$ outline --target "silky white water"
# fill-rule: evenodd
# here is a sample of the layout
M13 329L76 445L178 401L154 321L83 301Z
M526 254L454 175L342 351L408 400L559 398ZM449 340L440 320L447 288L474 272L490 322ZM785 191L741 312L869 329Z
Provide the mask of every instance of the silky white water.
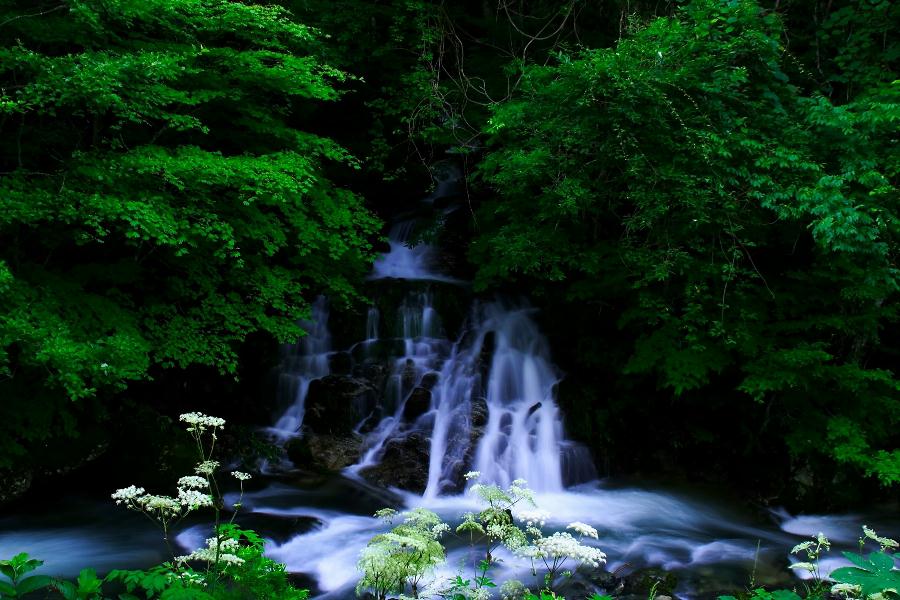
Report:
M331 350L331 338L328 328L328 309L327 300L320 296L312 305L310 320L300 323L308 333L295 344L283 347L278 391L279 397L279 405L286 405L284 411L270 430L278 437L283 440L299 434L305 412L305 402L311 381L323 377L329 373L329 354Z

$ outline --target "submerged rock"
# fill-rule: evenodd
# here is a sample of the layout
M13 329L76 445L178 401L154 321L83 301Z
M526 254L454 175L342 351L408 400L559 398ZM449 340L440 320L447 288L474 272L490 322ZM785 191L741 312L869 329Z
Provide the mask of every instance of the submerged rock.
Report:
M411 491L419 494L423 493L427 485L430 447L430 439L421 434L413 433L406 437L391 440L385 446L383 455L379 464L362 470L360 474L372 483L387 487L395 487Z
M341 436L309 433L306 437L293 439L286 444L285 448L289 459L300 469L308 470L337 472L346 467L355 464L360 457L363 438L355 434Z
M650 568L640 569L624 577L624 582L623 591L626 595L631 594L645 598L653 591L657 597L665 595L672 596L679 580L675 574L659 568L652 567Z

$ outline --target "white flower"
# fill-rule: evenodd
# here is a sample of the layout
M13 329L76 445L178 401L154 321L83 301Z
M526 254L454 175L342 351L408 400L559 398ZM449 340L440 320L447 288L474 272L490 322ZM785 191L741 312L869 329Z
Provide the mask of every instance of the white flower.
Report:
M227 538L219 540L213 537L206 540L207 547L197 549L188 555L176 557L174 561L182 563L190 561L203 561L209 563L215 563L217 559L221 563L236 565L242 564L246 561L233 553L239 549L239 542L231 538Z
M181 505L188 507L192 510L199 508L199 507L212 506L212 498L210 495L195 489L178 488L178 500Z
M880 545L882 550L889 548L898 548L898 542L892 539L880 536L872 529L863 524L862 529L866 537L875 541Z
M800 552L804 551L808 549L813 545L813 541L806 541L799 544L795 545L792 549L790 553L792 554L796 554Z
M834 594L842 594L846 597L858 597L861 592L861 587L858 585L846 583L839 583L831 586L831 592Z
M481 474L479 471L470 471L464 475L464 477L467 481L479 478Z
M221 418L209 416L198 412L192 412L180 415L179 419L190 426L186 429L190 432L204 432L207 428L218 429L224 429L225 420Z
M179 479L177 485L181 488L187 488L202 489L208 487L208 481L206 478L198 476L184 476Z
M542 555L553 558L570 558L593 567L598 567L606 562L606 555L598 549L582 544L567 532L557 532L551 536L536 540L535 545Z
M596 529L591 526L581 522L573 522L568 525L566 529L571 529L582 536L591 538L598 539L598 533Z
M528 527L539 527L544 526L545 522L549 519L550 515L545 511L534 509L517 509L515 513L515 518L524 523Z
M804 570L808 571L812 573L816 571L816 567L814 564L806 562L801 562L792 564L787 568L793 569L797 569Z
M208 460L200 463L195 467L195 472L202 475L212 475L219 466L219 462L217 461Z
M122 504L124 501L127 505L133 501L137 502L141 496L145 494L145 489L132 485L125 488L118 489L111 496L116 502L116 504Z
M157 513L164 517L178 515L181 511L181 504L173 498L167 496L151 495L145 495L136 500L142 506L144 510Z
M243 472L237 471L233 471L231 474L232 476L241 481L243 481L251 479L251 475L248 474Z
M432 536L436 539L440 537L444 533L449 532L450 528L448 524L442 522L432 527Z

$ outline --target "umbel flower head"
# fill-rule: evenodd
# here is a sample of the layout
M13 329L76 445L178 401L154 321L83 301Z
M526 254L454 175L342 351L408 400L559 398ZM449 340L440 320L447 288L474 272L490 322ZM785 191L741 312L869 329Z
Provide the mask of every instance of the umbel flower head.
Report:
M188 424L187 431L192 432L200 433L208 429L224 429L225 421L223 418L209 416L199 412L180 414L179 420Z

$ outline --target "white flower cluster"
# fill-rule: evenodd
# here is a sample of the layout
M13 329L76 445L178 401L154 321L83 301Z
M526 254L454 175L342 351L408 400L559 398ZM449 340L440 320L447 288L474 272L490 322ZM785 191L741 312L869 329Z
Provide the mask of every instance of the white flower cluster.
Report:
M116 490L111 496L115 501L117 505L121 505L122 503L129 504L136 501L145 494L145 489L132 485L127 487Z
M173 583L179 579L186 587L197 586L205 587L207 584L203 576L198 573L190 572L182 572L178 573L169 573L168 578L170 583Z
M239 481L245 481L251 479L252 477L251 475L243 472L238 471L234 471L230 474Z
M177 500L168 496L154 495L145 495L135 500L145 511L156 514L163 519L175 516L180 514L182 506Z
M594 539L598 539L598 533L596 529L591 526L586 524L582 522L573 522L568 525L566 529L571 529L583 537L589 537Z
M880 546L882 551L883 551L889 548L898 548L898 542L892 539L880 536L872 529L864 525L862 527L865 537L877 542Z
M179 488L194 489L202 489L208 487L209 484L207 479L203 477L193 475L191 476L185 476L180 478L177 484Z
M581 543L567 532L558 532L548 537L535 540L536 556L543 558L563 559L569 558L596 568L606 563L606 554L599 550Z
M524 523L528 527L543 527L550 516L548 512L537 509L517 509L515 512L515 518Z
M191 511L201 507L212 506L213 504L213 500L211 496L198 490L194 489L178 488L178 500L181 505L188 507Z
M839 583L831 586L831 592L836 595L841 595L847 598L858 598L861 594L861 586L847 583Z
M534 502L534 496L533 491L528 488L528 485L526 480L520 478L513 481L512 482L507 490L510 496L517 500L524 499L533 504Z
M500 596L501 600L523 600L529 592L529 591L521 581L513 579L510 579L503 583L500 588Z
M436 539L442 536L442 535L447 532L451 530L448 524L442 522L433 526L431 530L432 536Z
M198 412L180 414L179 420L188 424L187 431L200 433L209 428L214 429L223 429L225 424L225 420L221 418L209 416Z
M215 537L206 539L207 546L196 550L188 555L176 557L175 560L182 563L192 561L203 561L209 563L215 563L217 559L219 562L234 565L244 564L244 560L234 553L239 549L239 541L229 538L218 540Z
M479 478L481 474L479 471L470 471L470 472L465 473L464 478L468 481Z
M201 475L212 475L219 466L220 462L211 460L207 460L198 464L195 468L195 472Z

